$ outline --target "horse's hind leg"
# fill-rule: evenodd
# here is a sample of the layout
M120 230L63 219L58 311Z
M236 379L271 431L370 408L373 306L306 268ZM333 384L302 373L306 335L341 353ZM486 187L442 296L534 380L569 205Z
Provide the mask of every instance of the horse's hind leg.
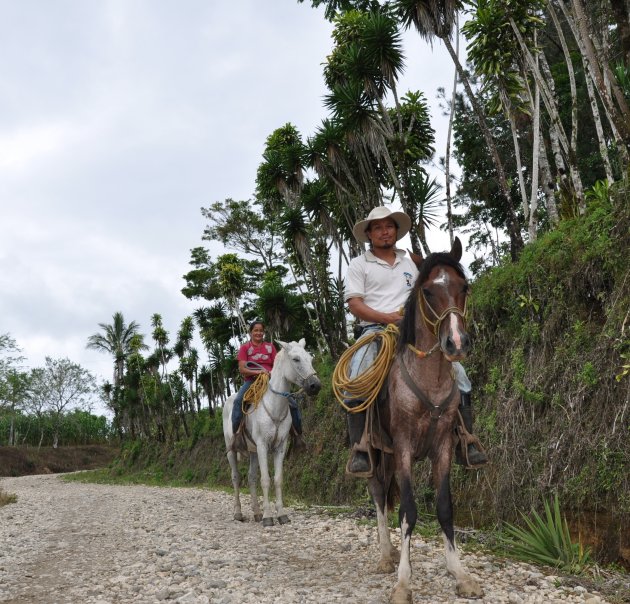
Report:
M257 490L259 466L258 459L258 455L255 453L250 453L250 461L248 475L248 480L251 502L255 522L261 522L263 517L260 507Z
M234 508L233 519L242 522L244 519L242 514L239 489L240 489L240 478L238 470L238 466L235 452L231 450L227 450L227 457L231 470L231 476L234 492Z
M390 472L385 471L385 476L383 481L378 478L374 477L368 480L368 487L376 508L377 518L377 535L380 548L380 558L377 564L375 572L380 573L390 573L395 571L395 565L400 561L400 553L392 546L388 522L388 509L387 496L392 479L392 476ZM381 467L377 471L380 476ZM387 460L383 462L387 464Z
M437 517L442 529L446 560L447 571L456 579L456 591L459 596L469 598L483 597L483 589L462 566L454 539L453 512L448 469L440 471L439 464L433 464L433 473L437 496Z

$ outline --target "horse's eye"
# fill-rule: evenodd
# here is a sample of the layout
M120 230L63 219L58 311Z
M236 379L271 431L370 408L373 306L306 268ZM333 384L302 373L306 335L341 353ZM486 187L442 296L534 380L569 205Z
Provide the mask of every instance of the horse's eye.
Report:
M462 293L467 294L465 295L469 294L470 290L468 283L463 284Z
M424 289L422 290L425 297L431 297L432 295L431 291L428 289L426 288L422 288Z
M294 363L299 363L300 361L299 357L295 357L292 359Z

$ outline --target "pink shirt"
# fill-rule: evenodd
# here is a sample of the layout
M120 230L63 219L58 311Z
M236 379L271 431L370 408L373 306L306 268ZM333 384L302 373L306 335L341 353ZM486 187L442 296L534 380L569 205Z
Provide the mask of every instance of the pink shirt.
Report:
M237 356L237 360L246 362L253 361L268 371L271 371L274 363L277 352L273 344L268 342L263 342L258 346L254 345L251 341L240 346ZM256 376L248 376L244 381L253 381Z

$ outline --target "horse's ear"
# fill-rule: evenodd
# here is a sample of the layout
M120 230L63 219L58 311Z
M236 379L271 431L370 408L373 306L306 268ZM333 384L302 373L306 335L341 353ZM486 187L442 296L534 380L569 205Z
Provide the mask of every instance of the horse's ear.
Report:
M298 343L302 348L304 348L306 343L305 339L303 338L301 338Z
M460 262L462 255L462 245L460 239L456 236L449 254L455 261Z
M410 257L418 269L420 269L420 267L424 259L422 255L413 253L412 251L408 249L407 251Z
M283 341L277 340L277 342L280 346L282 348L288 348L289 346L289 344Z

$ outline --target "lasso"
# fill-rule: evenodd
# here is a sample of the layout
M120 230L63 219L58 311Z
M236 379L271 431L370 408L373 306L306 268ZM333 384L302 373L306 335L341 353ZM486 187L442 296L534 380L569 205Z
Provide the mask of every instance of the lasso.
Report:
M393 324L388 324L385 329L371 333L360 339L343 353L338 362L333 373L332 382L332 389L338 401L345 410L350 413L357 413L362 412L369 408L376 399L388 374L394 358L399 331L398 327ZM350 361L357 350L369 344L378 338L382 339L380 349L374 361L365 371L354 378L349 377ZM344 402L348 399L362 401L358 406L350 407Z

